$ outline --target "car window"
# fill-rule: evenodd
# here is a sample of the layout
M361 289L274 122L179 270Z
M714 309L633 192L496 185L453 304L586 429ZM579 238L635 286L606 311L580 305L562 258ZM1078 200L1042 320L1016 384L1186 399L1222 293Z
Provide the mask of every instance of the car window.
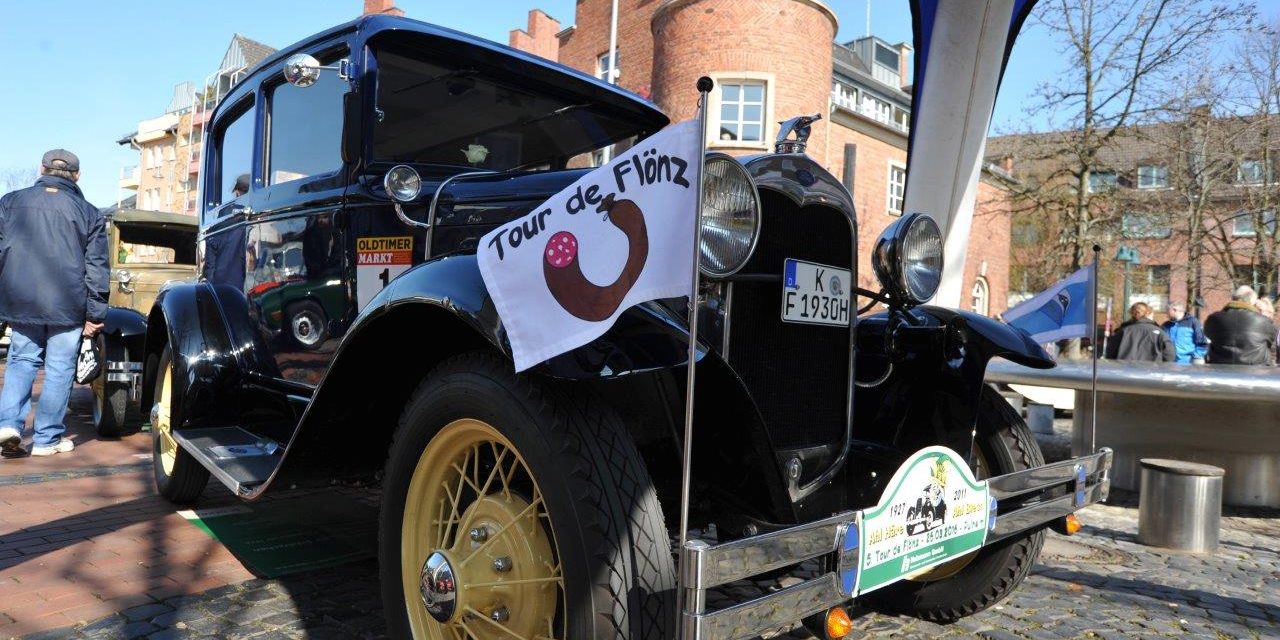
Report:
M196 234L194 230L179 230L141 225L128 225L120 224L119 229L119 241L116 252L116 259L118 264L179 264L190 265L195 264L195 254Z
M342 121L343 94L348 90L348 83L333 72L327 70L320 73L319 80L309 87L297 87L287 83L279 84L271 90L269 108L268 169L267 176L268 184L279 184L333 171L341 167L340 144ZM326 65L336 63L336 55L321 61Z
M216 204L230 202L247 190L251 177L253 157L254 123L254 110L247 106L243 111L221 129L218 140L218 189L219 197ZM237 181L241 184L238 190Z

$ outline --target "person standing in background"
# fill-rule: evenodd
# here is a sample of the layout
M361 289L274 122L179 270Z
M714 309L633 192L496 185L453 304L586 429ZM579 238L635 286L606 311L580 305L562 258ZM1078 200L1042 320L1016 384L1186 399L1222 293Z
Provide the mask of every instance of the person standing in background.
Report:
M1176 355L1173 342L1152 318L1152 308L1145 303L1137 302L1130 307L1130 319L1121 325L1108 343L1106 358L1116 360L1155 362L1173 362Z
M1207 360L1212 364L1268 365L1272 363L1272 356L1277 338L1277 328L1270 318L1258 313L1256 305L1258 296L1250 286L1242 286L1236 289L1225 308L1212 314L1206 319L1204 327L1205 335L1210 342Z
M1174 344L1176 356L1175 361L1182 364L1203 364L1208 348L1208 343L1205 337L1203 327L1198 318L1187 314L1184 303L1174 302L1169 305L1169 319L1163 324L1162 328Z
M0 321L10 323L12 335L0 398L0 457L23 456L22 437L31 403L32 389L40 366L46 368L43 389L36 411L32 455L45 456L72 451L73 443L64 437L64 420L75 372L81 336L92 336L101 329L107 312L108 280L107 240L101 211L85 200L77 183L81 173L77 155L63 149L56 149L43 154L41 175L33 186L0 196Z

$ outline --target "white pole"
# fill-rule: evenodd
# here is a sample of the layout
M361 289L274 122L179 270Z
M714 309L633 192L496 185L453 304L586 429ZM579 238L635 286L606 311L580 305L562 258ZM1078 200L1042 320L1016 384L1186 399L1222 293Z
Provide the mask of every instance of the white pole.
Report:
M866 31L865 35L868 37L872 35L871 24L871 4L872 0L866 0L866 19L865 21Z
M687 541L691 482L691 463L693 428L699 306L698 302L700 250L702 230L701 223L705 162L707 112L708 96L714 85L709 77L703 76L696 82L699 95L699 150L701 167L698 173L697 200L693 249L693 263L688 314L688 368L686 388L686 401L682 449L682 469L679 538L679 583L677 587L677 622L680 638L691 639L685 637L685 620L687 565L687 553L685 546ZM696 594L693 613L701 613L704 604Z
M606 81L610 84L616 84L617 54L617 34L618 22L619 0L612 0L610 26L609 55L608 65L606 69ZM603 163L609 162L612 158L613 145L610 145L602 151Z

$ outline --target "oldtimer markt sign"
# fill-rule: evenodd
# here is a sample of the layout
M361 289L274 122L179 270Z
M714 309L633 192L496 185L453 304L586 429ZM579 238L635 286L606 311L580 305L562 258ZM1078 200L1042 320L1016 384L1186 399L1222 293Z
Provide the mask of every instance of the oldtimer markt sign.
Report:
M605 332L626 308L648 300L689 295L701 152L697 122L690 121L667 128L623 152L607 164L587 174L527 214L491 231L479 241L477 264L510 342L516 372L594 340Z
M961 456L947 447L931 446L916 452L898 470L890 480L879 504L864 511L861 530L861 564L857 588L858 593L865 593L917 572L974 551L983 545L989 526L990 504L987 483L975 480Z

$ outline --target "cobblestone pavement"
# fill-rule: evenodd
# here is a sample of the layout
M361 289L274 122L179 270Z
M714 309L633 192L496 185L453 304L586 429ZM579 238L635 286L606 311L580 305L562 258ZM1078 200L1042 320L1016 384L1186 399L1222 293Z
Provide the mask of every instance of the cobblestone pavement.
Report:
M184 522L151 494L147 472L135 456L150 443L145 433L114 441L97 441L79 429L75 454L0 464L0 620L0 637L100 639L129 638L368 638L384 636L376 563L369 561L272 580L254 579L223 547ZM1160 551L1137 544L1137 507L1132 495L1117 494L1109 505L1093 505L1081 514L1085 530L1069 539L1051 533L1032 575L1004 603L953 625L941 626L907 618L868 614L856 620L861 637L924 638L1280 638L1280 510L1227 510L1217 554L1205 556ZM201 506L218 506L234 499L213 485ZM87 395L78 390L72 405L81 417L87 408ZM762 588L741 583L718 599ZM781 638L810 638L802 629L781 634ZM283 493L271 499L288 500L295 494Z

